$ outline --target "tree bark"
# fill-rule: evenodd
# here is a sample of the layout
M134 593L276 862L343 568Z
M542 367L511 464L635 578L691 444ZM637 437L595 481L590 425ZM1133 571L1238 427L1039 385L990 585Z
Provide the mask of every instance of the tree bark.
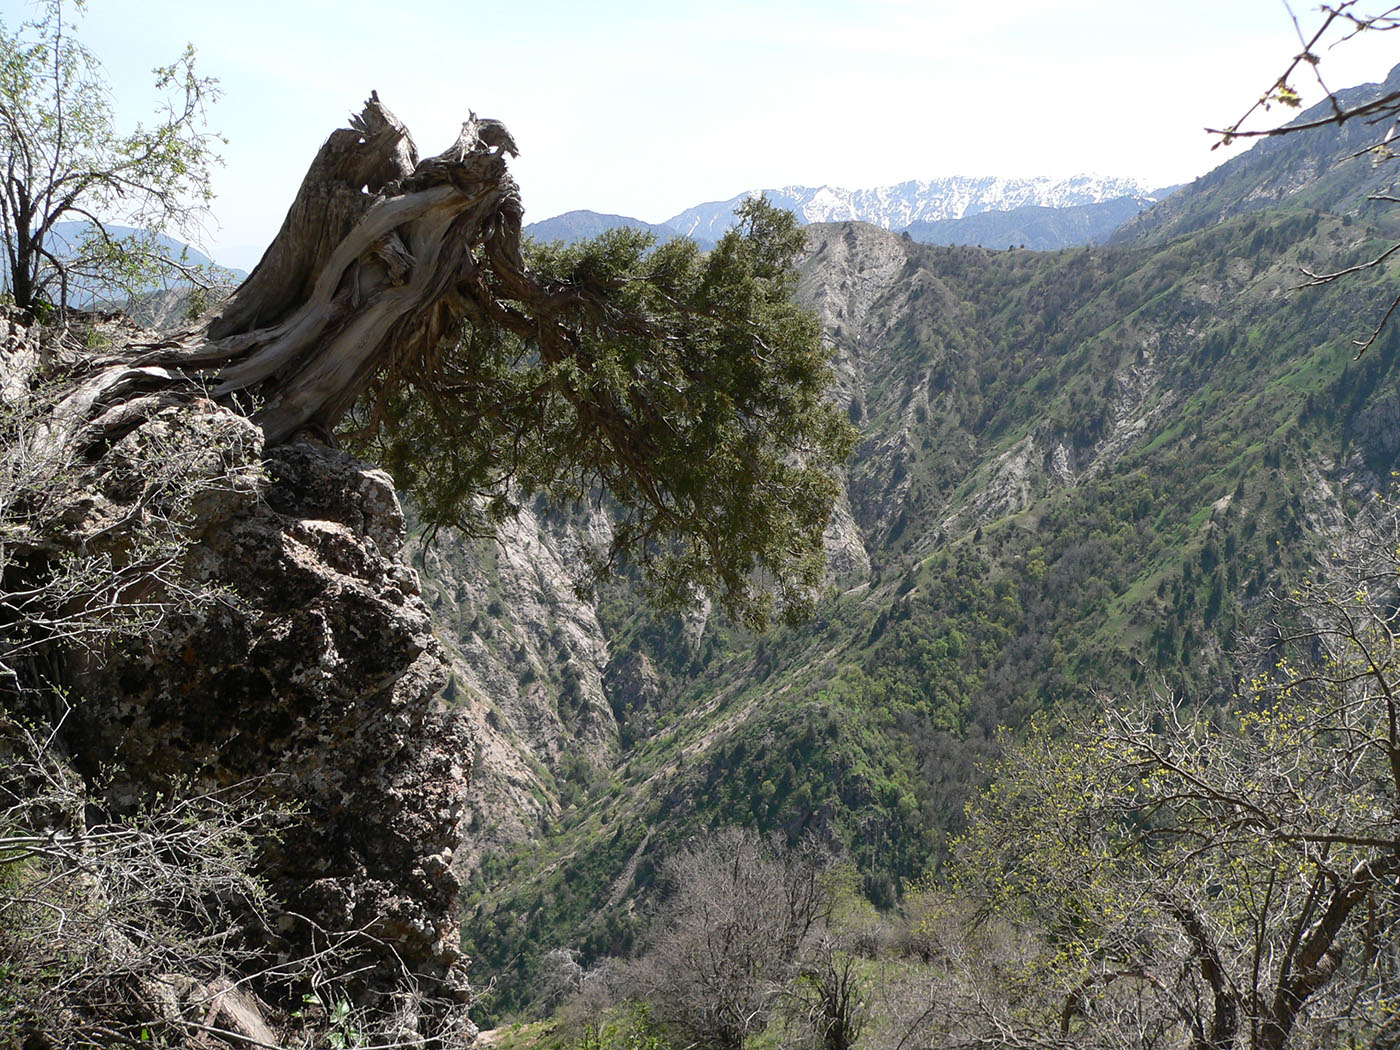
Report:
M448 151L420 161L408 129L373 95L348 127L333 132L313 161L277 236L252 273L213 320L157 344L134 347L135 357L95 364L65 397L55 437L89 448L110 441L139 424L147 398L206 397L243 408L258 423L272 446L305 429L330 432L377 372L411 356L431 353L456 334L464 318L493 322L537 338L550 311L550 293L526 274L519 250L522 209L516 184L506 170L505 147L485 144L480 132L500 125L470 118ZM540 308L523 313L502 304L501 297L531 301Z
M1288 1043L1297 1019L1311 997L1330 981L1343 960L1346 946L1336 940L1352 912L1377 886L1394 878L1400 871L1400 853L1392 852L1369 858L1356 864L1349 876L1334 887L1321 916L1305 931L1296 949L1285 962L1270 1011L1266 1016L1257 1045L1262 1050L1282 1050Z

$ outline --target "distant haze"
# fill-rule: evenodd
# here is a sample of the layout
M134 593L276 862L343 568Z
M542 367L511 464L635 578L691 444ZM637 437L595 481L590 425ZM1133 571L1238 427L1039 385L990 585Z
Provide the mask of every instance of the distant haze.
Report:
M851 190L828 186L812 187L790 186L763 191L770 202L795 212L803 222L862 221L899 231L914 223L947 220L987 211L1004 211L1029 205L1057 208L1095 203L1122 197L1147 197L1151 189L1134 179L1077 175L1063 180L1044 176L1033 178L1010 178L958 176L929 180L913 180L890 186ZM693 207L667 220L667 225L686 235L715 239L729 227L734 210L746 195Z

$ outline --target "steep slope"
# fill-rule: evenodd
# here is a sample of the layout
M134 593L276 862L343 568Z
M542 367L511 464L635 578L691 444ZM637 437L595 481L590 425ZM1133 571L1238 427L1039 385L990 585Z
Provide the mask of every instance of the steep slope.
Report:
M954 219L911 223L903 232L920 243L935 245L974 245L992 247L1015 246L1044 252L1079 245L1104 243L1119 227L1155 202L1155 198L1132 196L1087 204L1056 207L1029 205L1003 211L987 211Z
M459 859L463 870L472 870L482 856L537 839L577 792L577 786L617 760L621 732L605 685L610 643L594 605L577 597L580 542L601 542L609 522L600 515L580 519L551 516L543 503L536 503L503 529L499 539L441 543L416 553L423 559L425 596L446 645L454 676L448 698L462 706L479 728L467 837Z
M1253 148L1223 164L1149 210L1128 221L1114 237L1115 244L1159 244L1171 238L1210 227L1233 216L1280 206L1302 206L1370 220L1390 207L1367 199L1374 194L1394 194L1400 169L1393 161L1375 163L1373 158L1356 156L1384 137L1387 129L1362 120L1351 120L1343 125L1260 140ZM1400 69L1397 65L1382 84L1361 85L1338 93L1338 102L1346 109L1400 89ZM1325 101L1301 114L1295 123L1305 123L1331 115L1331 108Z
M1392 270L1308 294L1293 292L1300 258L1341 267L1374 252L1398 231L1300 209L1248 215L1159 247L1078 249L1050 254L925 247L868 224L813 225L800 294L819 311L837 356L836 397L863 432L849 471L843 568L819 617L804 627L755 638L715 617L671 620L638 610L635 595L621 586L594 606L602 643L592 656L619 734L601 750L588 742L592 715L572 725L557 690L537 695L560 712L559 750L543 752L539 832L468 872L468 947L497 978L503 1009L527 1000L536 961L549 946L568 945L590 956L628 950L660 859L689 834L734 821L792 835L814 832L854 860L871 900L889 904L902 882L937 862L998 724L1017 725L1036 712L1094 704L1098 693L1163 683L1196 697L1228 698L1234 684L1227 653L1260 622L1266 591L1305 569L1311 552L1341 520L1346 502L1384 488L1395 458L1400 407L1394 332L1360 362L1351 361L1356 320L1394 278ZM583 523L559 516L537 542L575 542ZM489 622L486 594L465 591L461 606ZM571 738L587 769L564 778Z

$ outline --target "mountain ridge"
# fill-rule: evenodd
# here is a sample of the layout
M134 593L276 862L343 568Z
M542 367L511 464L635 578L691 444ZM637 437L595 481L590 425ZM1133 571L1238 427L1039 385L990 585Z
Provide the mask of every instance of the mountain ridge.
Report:
M1384 229L1359 242L1339 217L1301 210L1260 213L1153 248L1081 248L1051 253L923 246L869 223L812 224L799 293L818 313L837 358L833 395L863 432L846 477L841 526L829 533L831 597L808 626L754 637L713 615L686 621L643 612L624 585L576 609L566 560L551 555L515 565L478 597L457 593L450 570L424 588L471 629L447 648L471 663L470 651L531 655L502 696L471 700L504 738L549 724L550 746L503 771L504 792L531 794L536 823L498 841L469 880L468 900L482 906L467 930L472 952L503 964L528 943L520 914L591 958L626 951L668 850L719 822L751 823L767 833L819 836L852 860L869 899L885 907L941 857L1000 725L1019 726L1039 711L1090 709L1100 690L1127 691L1162 677L1185 694L1218 701L1230 692L1227 654L1255 624L1262 595L1305 570L1308 553L1343 518L1345 501L1383 488L1397 442L1384 421L1400 414L1396 336L1356 366L1347 329L1387 275L1304 298L1292 292L1300 253L1340 266L1373 250ZM593 525L543 508L532 510L530 548L565 552ZM529 995L531 962L500 980L507 1004ZM516 589L537 572L552 582L528 605ZM613 883L640 850L631 887ZM484 799L475 819L489 829L496 821Z
M953 176L923 180L910 180L886 186L853 190L826 185L815 187L794 185L747 191L727 200L708 202L686 209L666 220L665 224L688 236L696 234L715 239L733 223L733 210L745 199L762 193L775 205L793 211L802 223L841 221L867 222L900 232L914 223L956 219L986 211L1004 211L1028 205L1059 207L1096 203L1122 197L1149 197L1153 190L1139 179L1081 174L1059 179L1051 177Z
M690 237L706 251L735 223L734 210L746 199L763 193L774 205L792 211L801 224L835 221L868 222L927 243L1023 244L1045 250L1104 240L1125 218L1151 205L1174 188L1150 189L1140 180L1109 176L1076 175L1068 178L1036 177L955 176L853 190L824 185L817 187L792 185L773 189L747 191L727 200L707 202L683 211L661 223L648 223L633 217L576 210L526 225L526 231L540 240L576 240L619 227L648 231L663 240L676 236ZM1048 218L1046 213L1066 212L1060 219Z
M921 244L983 246L996 248L1012 246L1041 251L1104 243L1124 223L1156 203L1161 197L1124 197L1086 204L1061 206L1025 205L1007 210L989 210L953 219L915 222L902 231Z
M595 237L617 228L633 229L653 234L659 243L683 235L669 225L648 223L632 217L591 211L586 209L577 209L526 225L525 232L539 241L562 240L568 242ZM700 245L704 251L712 246L712 242L700 241Z
M1385 206L1369 198L1377 194L1394 195L1400 175L1395 164L1359 157L1384 136L1383 130L1362 119L1309 131L1262 138L1252 148L1199 177L1178 193L1127 221L1111 238L1114 243L1144 245L1157 244L1249 212L1291 204L1364 218L1382 214ZM1344 110L1400 90L1400 68L1397 64L1382 82L1355 86L1337 93L1337 102ZM1332 117L1332 104L1323 101L1300 114L1291 124L1303 124Z

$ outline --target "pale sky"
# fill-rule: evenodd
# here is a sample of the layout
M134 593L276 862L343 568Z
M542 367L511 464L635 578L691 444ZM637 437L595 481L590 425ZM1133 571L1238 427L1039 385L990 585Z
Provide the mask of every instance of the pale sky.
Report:
M197 46L201 72L219 78L225 95L212 111L211 125L228 137L206 249L220 262L250 269L277 229L311 157L372 89L410 127L422 154L438 153L452 141L467 110L506 121L522 151L512 165L531 222L580 207L658 222L700 202L727 199L749 188L798 184L860 188L949 175L1123 175L1162 185L1191 180L1224 159L1202 128L1231 122L1271 83L1300 45L1282 0L864 0L708 0L704 3L612 0L418 0L397 12L382 0L90 0L76 32L104 60L122 123L150 116L150 68L175 59L187 41ZM1400 58L1400 33L1362 39L1325 56L1323 71L1333 89L1382 78ZM30 0L0 0L0 17L10 29L36 11ZM1316 7L1300 2L1293 7L1305 29L1317 21Z

